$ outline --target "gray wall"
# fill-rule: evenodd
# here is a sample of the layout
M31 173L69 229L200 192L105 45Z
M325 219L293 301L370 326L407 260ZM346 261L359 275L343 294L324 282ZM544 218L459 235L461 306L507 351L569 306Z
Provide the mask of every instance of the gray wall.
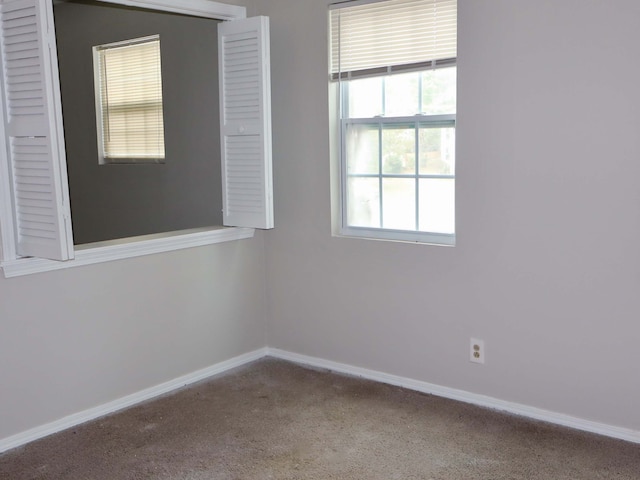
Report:
M56 3L55 13L74 237L75 244L204 226L220 225L222 205L220 163L217 63L217 21L106 5L93 2L73 3ZM92 46L160 33L162 62L166 163L149 165L98 165L92 57Z
M262 232L256 232L256 238L9 279L0 276L0 440L8 437L162 383L264 346L266 342L264 244ZM196 107L193 119L205 114Z
M143 390L265 346L265 306L263 241L259 231L256 238L46 273L8 279L0 275L0 440Z
M640 431L638 366L640 362L640 185L640 117L638 113L640 64L634 60L640 40L640 3L635 0L459 0L459 74L457 219L458 243L454 248L331 237L329 131L328 125L326 0L252 0L249 13L271 16L275 203L277 228L266 235L269 312L268 346L434 383ZM469 363L469 337L486 340L486 365Z

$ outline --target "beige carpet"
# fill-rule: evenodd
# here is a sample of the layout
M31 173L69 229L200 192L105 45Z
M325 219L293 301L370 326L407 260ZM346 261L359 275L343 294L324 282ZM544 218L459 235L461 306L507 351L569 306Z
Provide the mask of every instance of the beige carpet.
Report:
M321 371L315 371L281 361L266 359L187 389L49 437L0 455L0 480L43 479L103 480L128 479L232 480L249 479L364 479L503 480L534 479L555 480L640 479L640 446L540 423L390 386Z

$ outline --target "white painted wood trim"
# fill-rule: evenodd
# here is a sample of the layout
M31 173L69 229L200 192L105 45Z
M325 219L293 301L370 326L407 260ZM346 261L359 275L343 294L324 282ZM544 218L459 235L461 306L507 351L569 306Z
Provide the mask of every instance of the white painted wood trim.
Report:
M466 391L442 386L412 379L309 356L290 352L274 348L267 348L267 355L276 358L312 367L325 369L417 391L521 416L550 423L640 444L640 431L605 424L530 406L502 400L495 398Z
M246 18L246 8L239 6L226 4L209 0L102 0L108 3L119 4L129 6L189 15L215 19L230 20Z
M0 264L6 278L36 273L63 269L153 254L250 238L254 236L255 230L251 228L228 227L213 227L209 228L199 228L166 233L126 238L118 240L99 242L76 247L75 254L75 259L63 262L37 258L19 258L15 260L6 261Z
M640 431L604 424L550 411L498 399L465 391L442 386L341 363L291 352L275 348L264 347L230 359L141 391L104 404L25 431L0 440L0 453L108 414L127 408L188 385L220 374L232 369L265 357L270 357L312 367L319 368L376 381L446 398L518 415L529 418L640 444Z
M266 348L262 348L230 359L141 391L84 411L76 413L55 421L0 440L0 453L83 423L132 406L199 381L218 375L232 369L262 358L266 355Z
M15 224L13 204L12 181L10 177L10 154L6 140L6 127L8 120L6 113L4 95L1 93L5 91L5 79L3 73L0 77L0 242L0 262L4 259L12 259L16 257L16 245Z
M14 225L15 225L13 214L13 199L11 183L9 176L9 155L7 147L4 126L5 122L3 114L4 110L4 102L3 95L0 94L0 174L0 205L0 262L4 259L12 259L17 257L15 249L16 241ZM0 86L0 93L5 87Z

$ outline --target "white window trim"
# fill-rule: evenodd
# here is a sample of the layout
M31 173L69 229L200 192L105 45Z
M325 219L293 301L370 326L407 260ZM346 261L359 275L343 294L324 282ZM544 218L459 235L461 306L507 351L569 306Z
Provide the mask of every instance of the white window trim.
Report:
M254 236L255 228L217 226L129 238L114 241L102 242L75 247L75 259L67 261L57 261L38 258L19 257L16 252L15 223L11 187L7 175L0 175L0 265L6 278L122 259L249 238ZM207 0L104 0L105 2L222 20L246 19L246 8ZM4 119L0 119L0 152L6 152L5 128ZM6 155L0 155L0 172L7 172L9 167ZM4 100L0 97L0 111Z
M252 238L255 232L253 228L215 226L148 235L94 243L79 246L75 248L75 259L68 261L58 261L36 258L21 258L11 261L2 262L5 277L8 278L30 274L64 269L147 255L244 239Z
M361 118L344 118L344 116L338 120L341 140L340 163L341 178L340 187L340 218L339 235L347 237L358 237L367 239L397 241L402 242L427 244L432 245L455 246L456 233L445 233L409 230L402 230L379 227L366 227L350 226L347 221L347 211L348 207L347 196L347 177L348 179L346 156L346 130L349 125L363 124L368 125L378 124L382 126L397 124L414 124L447 126L455 128L456 124L456 114L434 115L424 115L420 114L409 117L397 117L387 118L383 117ZM406 178L416 178L410 176Z
M209 0L102 0L103 2L143 8L148 9L183 14L213 19L226 20L232 20L246 18L246 8L244 7L217 2Z

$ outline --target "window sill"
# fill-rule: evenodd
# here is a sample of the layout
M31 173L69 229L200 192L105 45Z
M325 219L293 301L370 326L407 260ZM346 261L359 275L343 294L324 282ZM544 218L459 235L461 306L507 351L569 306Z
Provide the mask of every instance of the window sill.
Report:
M346 238L357 238L369 240L387 241L428 245L439 246L447 246L451 247L455 246L456 240L455 234L433 233L371 228L355 227L344 227L337 233L334 236Z
M3 262L2 267L6 278L93 264L183 249L249 238L254 237L254 228L222 227L205 227L166 233L148 235L88 244L75 247L75 259L63 262L36 258L20 258L15 260Z

